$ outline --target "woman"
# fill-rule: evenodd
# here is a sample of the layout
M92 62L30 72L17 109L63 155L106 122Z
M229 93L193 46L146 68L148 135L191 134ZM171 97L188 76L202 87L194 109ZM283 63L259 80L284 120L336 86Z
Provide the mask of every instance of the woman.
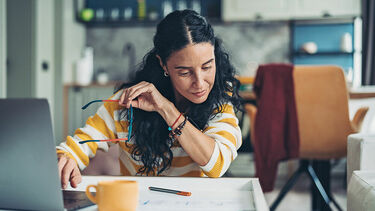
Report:
M241 132L233 109L239 109L240 101L238 94L239 81L234 78L234 69L228 59L228 55L222 50L221 43L215 36L212 28L203 17L191 10L172 12L159 23L154 38L154 47L145 57L131 84L124 84L110 99L114 100L119 99L119 103L104 103L95 116L88 118L86 126L77 130L74 137L68 137L67 141L58 146L59 168L63 189L70 182L73 188L81 181L80 170L86 167L98 148L107 151L109 146L108 142L89 142L82 145L77 142L89 139L114 139L127 137L132 126L133 130L130 140L117 142L120 146L120 167L122 175L156 175L179 176L198 176L219 177L223 175L237 155L237 150L240 146L242 141ZM129 124L130 113L134 109L133 124Z

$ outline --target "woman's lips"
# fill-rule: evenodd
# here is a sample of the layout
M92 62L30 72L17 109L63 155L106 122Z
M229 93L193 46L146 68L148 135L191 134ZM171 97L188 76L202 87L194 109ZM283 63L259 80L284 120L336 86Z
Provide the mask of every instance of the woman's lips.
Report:
M206 90L204 90L202 91L193 93L195 96L200 97L204 96L206 92Z

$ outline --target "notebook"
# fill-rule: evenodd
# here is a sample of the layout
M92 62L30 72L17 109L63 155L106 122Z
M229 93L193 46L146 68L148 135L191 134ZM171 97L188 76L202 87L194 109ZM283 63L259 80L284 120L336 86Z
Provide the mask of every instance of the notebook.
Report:
M61 191L61 184L58 173L56 153L49 106L47 100L43 99L0 99L0 187L0 209L55 210L72 210L88 206L93 205L84 194L84 192L80 192L64 191L64 201L63 198L63 191Z

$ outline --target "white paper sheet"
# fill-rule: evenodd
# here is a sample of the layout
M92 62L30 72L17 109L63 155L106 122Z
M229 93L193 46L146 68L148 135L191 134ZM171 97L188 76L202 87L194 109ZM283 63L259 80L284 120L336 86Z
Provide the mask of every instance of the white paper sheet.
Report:
M219 211L224 210L245 211L250 211L255 210L253 195L251 191L227 191L229 190L222 191L219 190L215 191L194 191L191 196L183 196L172 194L159 192L147 191L141 192L137 211L175 210L212 210Z
M189 210L220 211L255 211L268 211L269 209L264 198L262 191L259 184L258 179L250 178L204 178L170 177L125 177L95 176L83 176L82 181L75 190L84 191L88 185L95 184L99 181L120 180L134 180L139 182L139 203L137 211L171 211L180 210L185 211ZM191 192L192 196L183 196L167 193L151 191L147 188L151 186ZM92 206L87 208L82 209L82 211L97 211L97 206Z

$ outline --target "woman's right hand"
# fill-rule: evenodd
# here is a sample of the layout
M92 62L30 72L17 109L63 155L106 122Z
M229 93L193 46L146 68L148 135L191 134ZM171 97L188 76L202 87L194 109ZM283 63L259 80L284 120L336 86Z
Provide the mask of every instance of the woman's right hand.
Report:
M61 185L63 189L66 189L69 182L73 188L76 188L79 183L80 183L82 179L80 171L78 167L78 166L74 160L66 155L62 154L58 154L58 166L59 176L61 180Z
M132 105L133 107L141 109L149 112L153 111L160 112L170 101L162 95L154 85L154 84L144 81L143 81L135 85L124 89L122 94L120 98L119 104L128 108Z

